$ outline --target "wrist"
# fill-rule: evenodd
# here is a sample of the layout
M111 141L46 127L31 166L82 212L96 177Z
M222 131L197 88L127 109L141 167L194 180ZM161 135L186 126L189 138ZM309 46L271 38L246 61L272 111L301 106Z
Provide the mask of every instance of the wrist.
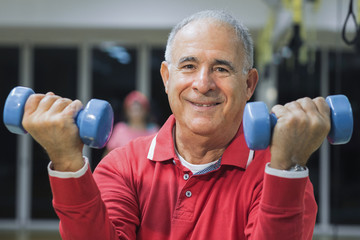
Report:
M50 155L50 159L52 163L52 169L56 171L67 172L75 172L81 169L84 165L85 163L82 155L81 153L77 155L72 155L61 157L62 158L56 157L51 157Z
M301 168L304 168L306 164L308 158L307 158L303 156L288 154L283 153L283 152L279 154L278 152L272 152L271 155L271 160L270 167L275 169L284 170L293 170L291 171L297 170Z
M289 161L280 162L276 162L272 160L269 165L269 167L280 170L288 170L295 166L295 164Z

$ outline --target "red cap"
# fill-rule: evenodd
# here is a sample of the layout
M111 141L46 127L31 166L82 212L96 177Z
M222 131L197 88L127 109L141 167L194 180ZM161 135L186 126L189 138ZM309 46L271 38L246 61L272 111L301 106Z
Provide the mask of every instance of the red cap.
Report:
M125 109L129 108L134 102L138 102L139 103L147 110L149 110L149 102L146 96L140 92L138 91L131 91L126 97L124 101L124 105Z

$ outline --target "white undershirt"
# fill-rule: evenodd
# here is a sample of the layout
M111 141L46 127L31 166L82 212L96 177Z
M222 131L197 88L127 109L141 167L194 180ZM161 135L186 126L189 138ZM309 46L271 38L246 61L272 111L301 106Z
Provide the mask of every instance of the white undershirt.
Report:
M172 134L173 138L175 152L181 163L181 164L187 168L194 174L205 169L210 166L217 163L219 160L219 159L215 161L209 163L201 164L192 164L187 161L181 156L177 150L175 142L175 125L174 125L172 130Z
M201 164L192 164L188 162L180 155L175 146L175 151L182 165L189 169L193 174L194 174L205 169L210 166L217 163L219 160L219 159L215 161L209 163Z

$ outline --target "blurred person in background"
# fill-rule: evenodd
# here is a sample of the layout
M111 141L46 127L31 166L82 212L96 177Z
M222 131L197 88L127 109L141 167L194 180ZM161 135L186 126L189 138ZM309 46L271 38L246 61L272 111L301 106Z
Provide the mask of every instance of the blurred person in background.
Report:
M122 147L132 140L139 137L143 136L147 136L156 133L159 129L158 125L149 121L150 107L150 103L145 95L138 91L132 91L125 97L123 107L126 121L122 121L115 124L113 130L111 137L109 141L106 146L105 155L112 150L118 147Z

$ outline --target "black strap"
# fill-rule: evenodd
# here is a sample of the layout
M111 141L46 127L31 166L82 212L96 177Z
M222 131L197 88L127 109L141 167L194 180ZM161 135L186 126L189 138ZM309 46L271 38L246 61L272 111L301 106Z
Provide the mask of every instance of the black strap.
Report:
M347 16L345 20L344 25L342 31L342 37L345 43L349 45L351 45L355 43L358 37L358 27L355 15L353 11L353 0L350 0L349 4L349 8ZM352 40L349 40L346 36L346 28L348 21L351 16L354 22L356 27L355 36Z

